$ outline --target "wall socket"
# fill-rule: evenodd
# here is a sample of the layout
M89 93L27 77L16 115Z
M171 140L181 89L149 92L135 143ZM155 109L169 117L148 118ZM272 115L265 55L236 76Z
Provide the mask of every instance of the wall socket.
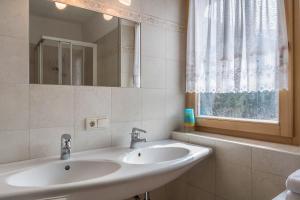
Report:
M90 131L91 130L96 130L100 128L104 128L108 126L109 124L109 119L107 118L86 118L85 123L86 130Z

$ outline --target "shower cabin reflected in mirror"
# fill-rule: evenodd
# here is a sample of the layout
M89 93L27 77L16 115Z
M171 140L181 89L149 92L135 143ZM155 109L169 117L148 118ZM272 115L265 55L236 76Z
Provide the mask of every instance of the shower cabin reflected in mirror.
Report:
M56 7L54 1L42 0L30 0L30 84L37 84L74 85L102 86L117 87L140 87L140 74L141 70L140 59L140 23L135 22L68 5L63 10Z

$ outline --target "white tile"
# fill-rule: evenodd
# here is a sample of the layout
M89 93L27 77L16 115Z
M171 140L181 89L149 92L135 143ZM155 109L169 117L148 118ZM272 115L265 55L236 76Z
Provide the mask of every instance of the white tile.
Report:
M251 198L251 168L240 165L235 164L228 162L220 162L216 161L216 194L221 197L225 199L236 200L250 200Z
M142 122L142 128L148 132L144 135L147 139L147 141L154 141L166 139L169 139L171 135L171 132L169 132L166 130L165 121L163 120L148 120Z
M230 142L220 141L216 141L215 146L216 144L216 159L218 160L222 160L222 162L230 162L241 165L249 167L251 167L251 147Z
M253 200L268 200L272 199L285 190L285 182L286 178L283 178L283 177L270 174L253 170L252 173L253 180L252 183L252 188Z
M299 155L295 155L276 151L269 150L258 148L252 148L252 166L254 170L258 170L264 172L270 173L281 176L286 177L294 171L300 168L300 159Z
M166 48L165 35L165 31L161 26L157 26L145 23L143 23L141 27L141 48L142 56L148 56L158 58L165 58Z
M182 118L184 117L185 99L185 93L171 90L167 90L166 93L166 117L171 118Z
M166 58L168 59L180 61L185 61L186 55L186 34L182 32L171 30L167 30L166 33Z
M185 91L185 63L181 61L169 60L167 60L166 63L166 86L167 90L170 91L172 90L178 93L184 93Z
M85 131L75 130L75 151L82 151L86 150L102 148L111 146L111 134L109 129L98 129L100 130L92 131Z
M0 163L5 163L18 161L25 160L29 159L29 134L27 130L20 130L16 131L0 131L0 144L1 142L0 149Z
M55 155L59 155L60 154L61 142L61 135L66 134L70 134L72 138L71 145L72 149L70 150L73 151L74 145L74 128L72 127L58 127L54 128L50 128L34 129L30 129L30 151L31 159L49 156Z
M20 38L28 40L28 35L29 29L28 31L29 23L29 1L27 0L1 0L0 13L0 35L4 35L7 36Z
M110 119L111 105L111 90L110 88L102 87L90 87L85 86L81 87L75 87L74 90L75 93L74 98L74 103L75 107L74 112L75 125L77 129L81 130L85 130L85 120L86 118L97 117L104 117Z
M142 56L142 62L141 60L142 65L141 78L141 82L142 88L165 88L166 86L166 64L165 59L161 58L154 58L152 57Z
M1 84L0 87L1 98L0 99L0 130L21 130L28 129L29 115L29 85L11 85Z
M187 195L187 200L215 200L214 194L212 193L211 193L201 190L198 188L192 186L188 186Z
M191 169L191 170L188 171L187 176L187 182L195 187L199 188L204 191L212 193L215 193L215 157L213 156L210 157L202 161Z
M74 109L74 105L73 101L74 97L73 92L73 86L64 86L42 85L30 85L30 128L33 129L41 128L62 127L69 127L74 126L73 113Z
M142 108L142 101L141 94L142 94L140 89L126 88L112 88L112 121L115 122L137 121L141 120Z
M129 146L130 144L131 137L130 134L132 132L132 128L136 127L137 128L142 128L142 123L139 121L135 122L130 122L116 123L111 125L112 143L113 146ZM145 136L147 136L146 134Z
M142 119L145 120L153 120L164 119L165 115L165 109L166 105L165 96L165 90L161 89L142 89Z
M0 76L0 83L7 83L28 84L29 82L29 45L27 40L13 38L11 37L4 37L0 36L0 50L0 67L1 71Z

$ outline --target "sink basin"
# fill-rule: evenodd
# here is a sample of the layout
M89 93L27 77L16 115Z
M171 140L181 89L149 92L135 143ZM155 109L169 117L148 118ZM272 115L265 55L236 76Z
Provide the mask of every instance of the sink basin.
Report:
M124 162L131 164L147 164L158 163L162 162L169 161L181 158L189 154L189 150L184 148L178 147L152 147L150 148L145 148L136 150L130 153L124 158Z
M102 177L112 173L116 171L120 168L119 164L109 161L81 161L66 161L51 163L43 165L38 166L10 176L7 180L7 183L12 186L27 187L42 187L60 184L72 183Z

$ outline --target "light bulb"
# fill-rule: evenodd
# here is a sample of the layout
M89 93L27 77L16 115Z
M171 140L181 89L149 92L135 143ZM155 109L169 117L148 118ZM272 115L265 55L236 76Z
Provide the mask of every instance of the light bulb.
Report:
M103 14L103 18L108 21L112 19L113 17L113 16L105 14Z
M131 0L119 0L119 2L127 6L130 6L131 4Z
M56 2L55 1L55 5L57 9L61 10L65 9L67 5L62 3Z

